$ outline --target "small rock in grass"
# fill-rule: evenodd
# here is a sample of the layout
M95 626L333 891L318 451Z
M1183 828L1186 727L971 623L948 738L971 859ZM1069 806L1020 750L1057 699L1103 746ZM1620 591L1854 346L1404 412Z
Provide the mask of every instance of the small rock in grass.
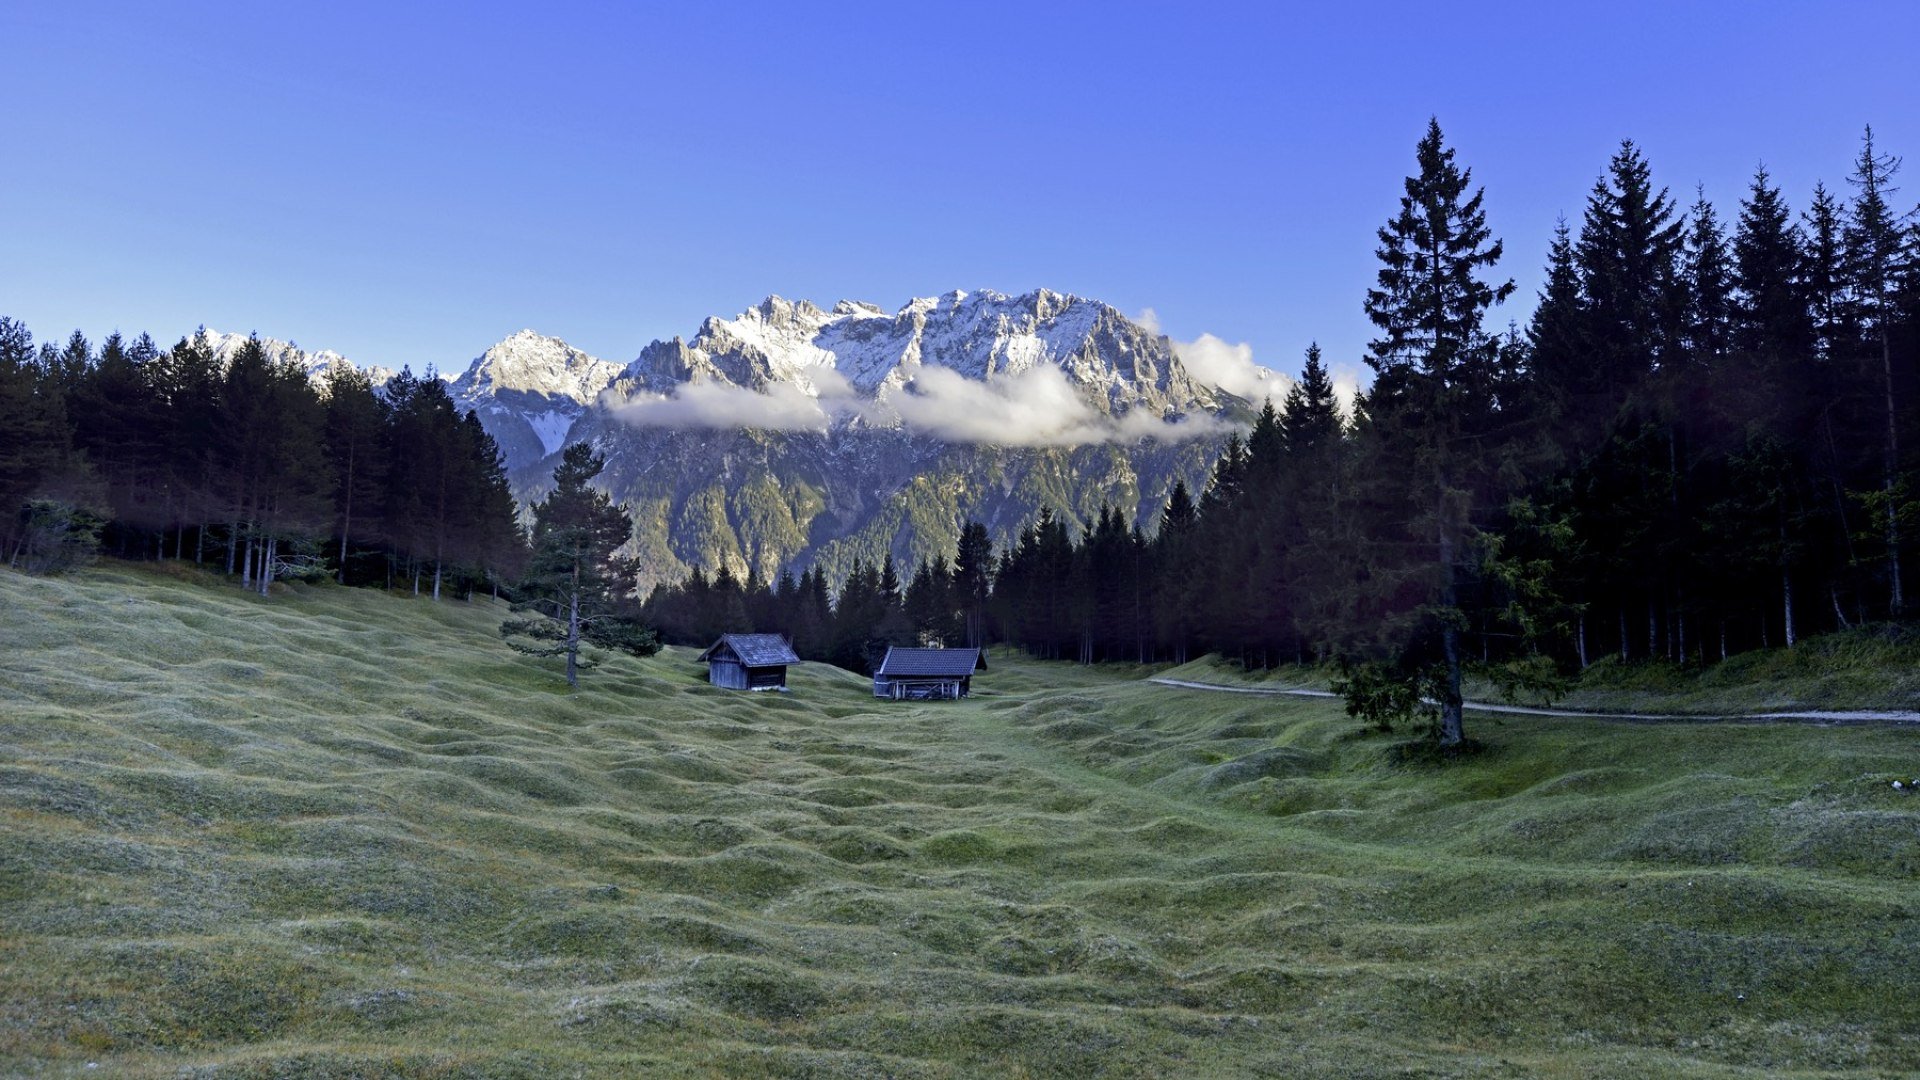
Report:
M1899 780L1894 780L1891 784L1892 789L1898 791L1904 790L1904 784Z

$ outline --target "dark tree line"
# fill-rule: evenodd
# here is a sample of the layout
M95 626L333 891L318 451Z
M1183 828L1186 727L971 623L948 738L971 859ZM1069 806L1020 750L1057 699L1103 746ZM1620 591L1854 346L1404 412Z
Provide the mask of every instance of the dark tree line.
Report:
M984 524L964 523L954 560L941 557L921 564L905 582L889 554L878 566L857 559L836 594L822 569L810 567L796 578L789 570L770 584L750 573L744 581L724 564L711 578L697 567L682 584L656 586L641 608L641 620L657 629L663 640L676 644L705 645L728 632L776 632L786 634L801 658L831 662L854 671L870 672L890 645L985 646L990 640L989 599L994 590L995 564L993 546Z
M275 361L255 337L223 364L198 334L162 352L145 334L130 342L112 334L96 349L77 331L62 345L35 346L25 326L0 316L0 519L0 551L11 565L47 568L69 561L94 543L123 558L188 560L222 570L264 594L279 576L328 574L345 583L406 587L438 597L444 588L496 588L523 564L526 547L498 448L471 413L461 414L440 379L403 373L377 390L360 370L336 364L318 385L297 365Z

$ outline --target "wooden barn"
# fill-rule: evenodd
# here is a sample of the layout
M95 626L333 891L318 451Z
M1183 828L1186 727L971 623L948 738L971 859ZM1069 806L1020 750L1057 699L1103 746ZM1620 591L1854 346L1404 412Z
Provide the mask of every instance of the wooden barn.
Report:
M977 670L984 670L987 666L983 650L971 648L957 649L890 647L883 661L873 675L875 697L897 700L955 700L969 696L971 675Z
M785 690L788 664L800 662L787 639L781 634L726 634L700 655L697 660L709 664L709 680L713 685L740 690Z

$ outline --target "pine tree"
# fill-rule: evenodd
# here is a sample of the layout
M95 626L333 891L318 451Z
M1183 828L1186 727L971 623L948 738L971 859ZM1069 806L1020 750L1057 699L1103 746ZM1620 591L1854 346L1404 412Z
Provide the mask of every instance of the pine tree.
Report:
M134 555L134 530L155 524L162 512L156 506L158 484L151 483L159 455L160 419L156 397L146 371L157 352L145 336L130 344L116 331L103 341L98 353L68 393L68 408L74 422L75 446L86 454L104 485L114 521L109 538L121 555Z
M363 537L376 535L377 511L388 465L383 452L389 416L385 401L375 393L367 373L342 363L328 370L325 394L326 442L332 468L332 493L338 516L335 526L339 538L337 580L346 585L356 525Z
M1353 523L1344 499L1348 459L1344 428L1331 378L1323 363L1318 345L1309 345L1300 379L1288 392L1280 418L1285 482L1281 502L1284 512L1276 526L1279 544L1286 553L1283 587L1296 658L1304 660L1310 647L1319 653L1346 600L1346 583L1353 579L1353 543L1348 531Z
M1828 360L1851 355L1858 343L1858 329L1852 325L1846 297L1846 254L1843 243L1845 207L1823 184L1816 184L1808 210L1805 215L1806 244L1803 277L1811 310L1817 355Z
M317 542L331 520L330 476L325 456L325 410L305 371L289 360L270 365L265 406L267 428L253 523L261 535L257 559L256 585L261 595L267 595L274 580L285 570L317 571L321 561Z
M404 371L387 385L387 397L392 407L387 458L390 463L385 515L394 526L392 539L407 555L416 596L427 564L432 565L431 594L437 601L450 566L462 552L462 533L473 525L476 499L488 482L473 439L442 380L430 373L423 379Z
M1512 293L1513 283L1482 280L1502 255L1502 246L1486 226L1482 189L1471 189L1471 171L1458 167L1434 120L1416 150L1419 173L1407 178L1399 212L1380 232L1378 285L1368 291L1364 309L1381 334L1370 344L1367 362L1375 372L1365 432L1380 469L1392 469L1405 481L1390 496L1405 509L1380 522L1374 550L1387 579L1405 581L1417 603L1411 623L1391 645L1411 683L1439 700L1435 734L1443 750L1463 744L1461 631L1466 624L1460 605L1461 578L1478 562L1476 516L1486 511L1489 437L1498 431L1499 346L1482 328L1486 311ZM1420 564L1391 566L1407 541L1428 552ZM1422 655L1421 642L1437 638L1437 655ZM1366 708L1361 694L1349 694L1349 707Z
M719 570L714 577L710 594L711 611L709 624L711 633L703 635L713 640L726 633L752 633L755 629L748 614L744 586L734 574L730 563L723 559Z
M257 334L240 348L229 365L220 390L217 425L220 486L228 520L227 573L239 570L243 585L266 595L283 561L283 543L302 542L330 516L323 439L324 411L304 372L295 365L270 361Z
M875 593L876 615L868 625L865 648L866 672L870 672L878 668L889 646L915 644L915 632L904 606L904 590L890 550L884 557Z
M497 596L499 583L518 575L524 568L526 556L526 537L519 520L519 508L507 476L504 454L471 410L462 419L465 474L462 482L464 507L458 517L455 550L481 581L490 585Z
M1270 667L1275 651L1284 649L1293 614L1287 583L1289 576L1289 547L1285 533L1290 514L1285 456L1286 448L1280 413L1269 398L1256 418L1247 440L1248 461L1237 519L1237 552L1231 563L1237 570L1239 587L1228 590L1241 601L1229 613L1230 621L1217 629L1237 642L1244 658L1256 655L1261 668Z
M1734 341L1739 348L1752 353L1770 352L1783 357L1808 357L1812 350L1812 330L1809 314L1809 298L1804 284L1802 239L1794 225L1790 209L1764 167L1757 169L1741 210L1733 242L1734 284L1736 291Z
M63 396L69 399L93 365L94 354L90 343L78 328L72 332L63 348L57 351L49 351L43 366L59 386ZM73 416L70 409L68 419L70 424L77 422L78 418Z
M942 598L934 580L933 566L930 560L922 559L907 587L903 603L906 615L913 628L917 643L932 644L940 640L940 627L943 617L940 607Z
M991 594L994 554L992 541L985 524L968 520L962 525L955 558L953 587L962 618L964 644L969 647L983 648L987 642L987 612Z
M1882 524L1888 574L1888 612L1895 620L1901 617L1905 608L1901 569L1901 519L1909 513L1901 505L1908 501L1901 475L1899 420L1893 356L1893 327L1897 320L1895 299L1900 289L1910 216L1895 213L1889 201L1897 190L1892 183L1902 163L1898 157L1877 152L1869 125L1850 180L1857 192L1844 231L1846 277L1858 325L1877 354L1883 416L1881 489L1876 509Z
M185 558L185 534L188 524L194 528L194 562L205 560L208 528L220 514L219 480L221 461L221 400L225 376L203 333L181 340L158 361L154 380L167 423L160 443L166 480L175 508L175 558Z
M1590 194L1580 235L1574 251L1584 293L1582 346L1592 354L1593 382L1609 396L1614 407L1629 403L1657 368L1680 358L1679 325L1686 298L1679 265L1685 219L1678 217L1665 189L1653 189L1649 164L1630 140L1625 141Z
M21 555L28 504L36 497L50 494L48 488L71 455L69 432L51 379L45 378L37 362L32 337L26 326L8 317L0 316L0 551L11 565L17 565Z
M1706 198L1703 185L1689 214L1689 226L1684 247L1684 282L1686 293L1684 328L1686 351L1695 364L1713 365L1732 344L1734 267L1726 238L1713 205Z
M1184 480L1178 480L1170 493L1151 547L1150 560L1155 581L1155 635L1158 642L1169 650L1175 663L1186 663L1198 628L1198 606L1194 596L1199 578L1197 559L1199 515Z
M634 586L634 564L616 553L631 538L632 522L626 511L589 483L602 472L605 462L587 443L568 445L554 473L555 490L533 508L532 555L518 590L523 599L513 607L516 612L537 612L537 616L508 618L499 631L515 649L536 656L565 655L568 686L577 687L582 647L588 645L644 657L658 650L657 636L627 613L627 603Z
M1301 378L1288 390L1278 422L1282 457L1290 463L1312 458L1334 443L1343 433L1338 401L1332 380L1323 362L1321 350L1317 343L1311 343L1306 352Z

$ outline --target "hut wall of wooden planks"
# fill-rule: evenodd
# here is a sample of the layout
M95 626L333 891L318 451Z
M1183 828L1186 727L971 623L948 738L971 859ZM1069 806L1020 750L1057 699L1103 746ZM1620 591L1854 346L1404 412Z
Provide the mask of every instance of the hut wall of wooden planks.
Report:
M698 660L709 665L709 681L714 685L736 690L785 690L788 664L800 662L787 639L780 634L727 634L699 655Z

